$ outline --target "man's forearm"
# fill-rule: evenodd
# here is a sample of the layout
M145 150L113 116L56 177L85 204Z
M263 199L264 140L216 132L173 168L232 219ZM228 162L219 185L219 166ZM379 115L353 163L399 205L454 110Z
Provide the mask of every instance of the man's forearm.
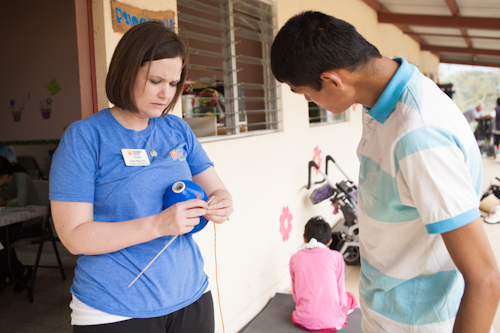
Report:
M466 286L456 318L453 333L460 333L464 332L471 333L488 333L496 313L500 298L498 285L500 281L491 281L491 278L485 277L480 283L468 283L466 280ZM489 273L484 272L486 276Z

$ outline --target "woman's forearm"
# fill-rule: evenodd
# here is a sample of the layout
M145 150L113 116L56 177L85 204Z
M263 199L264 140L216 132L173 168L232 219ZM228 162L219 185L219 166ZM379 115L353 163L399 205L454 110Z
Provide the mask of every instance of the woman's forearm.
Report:
M98 222L94 221L84 222L68 232L61 231L67 227L55 222L57 232L61 241L72 254L79 255L85 254L88 255L94 255L110 253L160 237L155 231L153 220L155 216L150 216L139 219L120 222Z
M194 199L179 203L155 215L119 222L99 222L93 220L93 204L89 203L53 201L51 203L54 225L61 241L68 250L73 254L98 255L118 251L127 247L143 243L163 236L184 234L190 231L199 221L198 217L206 214L207 203L198 199Z

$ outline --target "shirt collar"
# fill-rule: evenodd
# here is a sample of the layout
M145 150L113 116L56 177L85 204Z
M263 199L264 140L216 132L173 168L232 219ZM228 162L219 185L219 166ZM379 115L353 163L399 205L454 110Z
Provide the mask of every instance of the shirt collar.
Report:
M402 93L407 83L410 79L416 69L413 65L409 64L404 58L394 58L393 60L401 64L382 94L372 108L365 107L371 117L383 124L387 118L394 109L401 96Z

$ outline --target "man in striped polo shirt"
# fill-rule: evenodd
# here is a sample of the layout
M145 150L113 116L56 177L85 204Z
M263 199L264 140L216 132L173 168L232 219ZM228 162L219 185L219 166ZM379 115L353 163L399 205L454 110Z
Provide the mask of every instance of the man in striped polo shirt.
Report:
M357 151L360 162L358 214L360 226L361 271L360 292L364 332L468 332L489 332L500 298L500 274L488 240L483 229L478 207L482 174L481 158L477 144L467 122L453 101L415 67L402 58L391 59L384 57L348 23L318 12L304 12L290 19L281 29L274 41L271 52L271 67L278 81L287 83L293 91L335 114L340 114L354 103L363 103L363 134Z

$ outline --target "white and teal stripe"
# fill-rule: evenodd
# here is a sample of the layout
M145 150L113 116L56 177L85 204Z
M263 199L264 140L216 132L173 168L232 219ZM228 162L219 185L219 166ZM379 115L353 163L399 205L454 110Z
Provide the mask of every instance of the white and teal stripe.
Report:
M394 59L402 64L399 69L374 107L363 114L363 136L357 150L360 162L358 215L360 223L360 244L362 260L360 291L364 332L451 332L463 292L464 284L463 279L448 253L440 234L466 225L480 216L478 207L482 173L481 158L477 144L468 124L454 102L431 81L403 59Z

